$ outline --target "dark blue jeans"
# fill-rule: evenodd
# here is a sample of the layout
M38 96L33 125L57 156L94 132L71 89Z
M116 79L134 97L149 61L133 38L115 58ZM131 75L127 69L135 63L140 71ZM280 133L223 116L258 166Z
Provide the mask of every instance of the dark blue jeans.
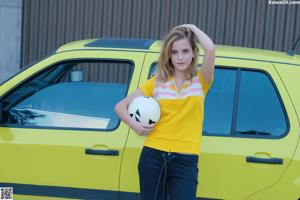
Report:
M140 157L138 167L140 183L141 200L196 200L196 193L198 182L198 155L191 155L176 153L170 153L147 147L143 147Z

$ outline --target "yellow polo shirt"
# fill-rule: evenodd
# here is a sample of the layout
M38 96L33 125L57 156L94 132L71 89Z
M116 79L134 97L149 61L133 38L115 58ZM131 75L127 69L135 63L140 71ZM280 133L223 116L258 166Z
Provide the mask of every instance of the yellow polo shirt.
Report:
M140 88L145 96L150 96L157 100L161 109L161 117L159 121L155 126L154 130L147 137L144 144L145 146L168 152L180 152L185 153L200 154L200 148L202 136L202 128L204 113L204 102L206 94L210 87L211 83L207 84L203 78L201 71L197 71L197 75L190 80L184 82L179 92L177 89L174 77L169 78L167 82L159 82L153 77L142 84L141 84Z

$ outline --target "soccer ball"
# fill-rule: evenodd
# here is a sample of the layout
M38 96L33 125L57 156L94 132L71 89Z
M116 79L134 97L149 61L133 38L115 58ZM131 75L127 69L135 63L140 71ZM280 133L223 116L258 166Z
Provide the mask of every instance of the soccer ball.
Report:
M137 121L146 124L154 124L158 122L160 118L160 107L156 100L154 98L146 96L138 96L140 97L136 97L130 104L128 108L128 112L131 117Z

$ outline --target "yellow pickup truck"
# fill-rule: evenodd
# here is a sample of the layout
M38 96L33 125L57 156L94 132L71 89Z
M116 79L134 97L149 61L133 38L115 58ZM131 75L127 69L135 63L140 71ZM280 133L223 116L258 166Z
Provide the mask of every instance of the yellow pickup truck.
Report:
M136 90L142 82L150 78L156 67L160 49L160 41L144 39L101 38L73 42L63 46L47 57L27 67L0 85L0 191L10 191L14 199L92 199L115 200L139 200L139 187L137 167L139 155L145 138L138 135L119 119L114 110L114 105L128 94ZM216 46L216 65L214 82L206 98L203 131L203 140L199 162L199 182L197 194L197 200L239 200L243 199L254 200L300 200L300 147L299 143L300 129L300 59L299 55L290 56L282 52L227 46ZM198 59L203 60L201 52Z

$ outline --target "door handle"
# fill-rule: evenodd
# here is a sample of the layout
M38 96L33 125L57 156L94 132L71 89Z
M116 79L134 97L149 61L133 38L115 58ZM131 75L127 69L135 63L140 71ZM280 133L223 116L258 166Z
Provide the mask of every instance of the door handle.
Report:
M272 164L281 164L279 165L283 164L283 159L281 158L259 158L251 156L247 156L246 159L247 162L257 163Z
M99 150L87 148L86 150L85 148L85 154L98 155L102 155L115 156L119 156L119 150Z

